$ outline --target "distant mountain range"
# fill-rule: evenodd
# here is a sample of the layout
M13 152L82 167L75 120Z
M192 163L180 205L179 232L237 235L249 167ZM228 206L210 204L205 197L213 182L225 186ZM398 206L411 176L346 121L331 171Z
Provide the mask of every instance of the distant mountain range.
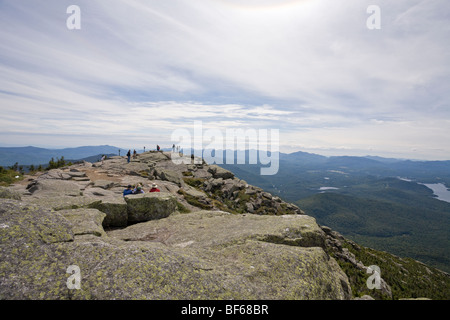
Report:
M264 180L270 180L270 184L280 176L283 176L283 171L288 170L290 173L293 168L299 168L303 170L320 170L325 169L339 171L346 169L353 174L366 174L385 177L396 175L407 177L413 176L419 179L424 179L428 182L432 183L439 179L450 184L450 161L418 161L370 156L361 157L351 156L334 156L330 157L299 151L289 154L279 153L280 171L276 176L266 176ZM48 163L51 158L59 158L63 157L67 160L79 160L104 154L111 155L125 155L128 150L113 146L103 145L99 146L84 146L72 148L54 149L41 148L32 146L24 147L0 147L0 166L10 166L16 163L20 165L36 165ZM223 166L230 170L244 170L245 174L259 174L260 165L237 165L235 160L233 165L226 161L227 152L226 149L223 153ZM250 157L248 149L245 153L246 160ZM238 153L234 151L234 159L238 158ZM186 154L195 152L192 150L186 150ZM138 154L144 150L137 150Z
M21 165L32 165L47 164L53 157L54 159L63 157L67 160L77 160L104 154L110 154L118 155L120 150L120 155L125 155L128 150L122 149L117 147L106 145L101 146L85 146L73 148L55 149L47 149L30 146L26 147L0 147L0 166L11 166L17 162Z
M53 157L54 159L64 157L65 160L71 161L84 160L88 161L104 155L112 156L113 155L126 155L129 149L123 149L118 147L107 145L101 145L99 146L84 146L71 148L53 149L41 148L32 146L22 147L0 147L0 166L6 167L14 165L16 162L20 165L24 166L35 165L46 165ZM136 150L139 154L145 150L137 149ZM161 150L170 150L166 148ZM133 152L134 148L130 150Z

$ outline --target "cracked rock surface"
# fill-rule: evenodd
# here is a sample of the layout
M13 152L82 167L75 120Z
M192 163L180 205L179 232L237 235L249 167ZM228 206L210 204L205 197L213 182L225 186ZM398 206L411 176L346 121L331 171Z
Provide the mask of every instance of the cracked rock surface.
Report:
M348 279L335 260L326 251L327 235L312 217L303 214L299 208L246 183L227 171L203 163L175 165L170 160L170 154L149 152L128 163L124 157L117 157L95 164L84 163L35 176L2 192L0 199L0 299L280 299L351 299L352 295ZM72 290L68 288L68 266L79 266L80 290ZM124 186L140 182L147 194L122 197ZM158 194L147 193L151 183L157 183L162 192Z

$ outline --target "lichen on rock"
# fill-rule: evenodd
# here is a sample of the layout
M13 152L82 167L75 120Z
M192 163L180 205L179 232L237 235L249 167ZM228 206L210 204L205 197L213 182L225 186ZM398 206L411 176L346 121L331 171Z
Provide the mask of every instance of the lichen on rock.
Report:
M176 214L164 219L153 220L106 233L101 231L101 220L105 215L96 209L82 209L54 211L13 200L1 200L0 225L1 250L0 255L0 298L5 299L217 299L347 299L351 294L345 284L345 275L320 246L303 247L269 242L270 237L262 240L255 235L273 235L291 237L285 226L295 224L298 229L306 225L304 234L321 232L314 220L305 216L296 219L265 216L244 215L240 216L222 212L202 211L189 214ZM81 271L81 290L69 290L66 283L69 276L66 272L69 265L77 265Z
M202 162L177 165L171 161L170 154L161 152L145 152L129 163L122 157L116 157L94 164L82 163L31 177L27 185L15 185L14 189L1 190L1 194L14 199L0 199L0 299L348 299L352 294L344 273L324 251L325 234L311 217L304 215L297 207L247 184L222 168ZM69 276L66 271L73 264L81 269L81 290L68 290L66 283ZM123 196L121 191L129 184L133 185L141 183L146 193ZM153 183L157 183L162 192L147 193ZM177 211L180 207L189 208L181 213Z
M168 193L162 193L150 193L127 195L125 199L127 205L128 223L135 223L164 218L167 217L177 209L175 196Z

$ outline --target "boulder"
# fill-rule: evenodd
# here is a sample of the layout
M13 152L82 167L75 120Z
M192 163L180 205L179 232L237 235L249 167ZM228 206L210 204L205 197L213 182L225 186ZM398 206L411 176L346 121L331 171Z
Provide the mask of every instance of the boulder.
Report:
M171 183L165 183L158 186L161 188L161 191L166 191L173 194L176 194L180 188L178 185Z
M222 192L223 192L225 197L230 198L233 193L240 190L240 186L237 181L236 181L229 179L227 180L225 180L225 182L222 188Z
M182 185L182 180L180 175L176 172L171 170L165 169L156 169L156 176L162 180L163 180L175 183L176 184L181 187Z
M219 165L210 165L208 169L208 173L209 171L213 176L215 178L230 179L234 177L234 174L231 172L218 166Z
M208 179L212 177L212 174L205 169L201 168L203 169L197 169L193 174L195 178L206 179Z
M113 191L109 190L105 190L101 188L89 188L84 191L85 196L98 200L92 203L87 207L97 209L105 214L103 222L103 226L108 227L123 227L127 226L128 221L127 204L123 198L122 194L118 194Z
M169 159L169 156L162 152L158 152L150 151L138 155L138 160L145 163L154 163L162 161L165 161Z
M165 219L155 220L130 226L125 229L117 230L107 233L112 238L139 243L143 241L160 242L168 248L181 248L196 255L200 259L204 258L201 268L216 275L216 281L226 288L235 291L234 298L283 299L350 299L351 290L346 276L338 266L335 260L327 255L322 248L324 244L324 234L313 218L306 216L276 216L236 215L223 212L199 211L199 212L177 215L172 215ZM320 285L314 283L320 278ZM214 299L218 297L213 295L209 297Z
M12 248L19 246L26 246L27 243L37 243L46 244L62 242L73 241L73 233L70 223L63 217L59 214L46 208L15 200L4 199L0 199L0 224L3 226L0 229L1 234L0 239L2 246L7 239Z
M95 210L67 210L56 212L37 206L31 206L15 200L0 200L0 300L80 299L121 300L141 299L152 300L236 299L240 300L283 299L349 299L350 291L346 277L333 258L329 257L320 246L299 247L292 243L293 237L298 237L298 232L290 233L286 228L303 230L306 235L319 229L312 218L259 217L252 215L233 215L220 212L203 211L198 213L172 215L165 219L154 220L130 226L122 230L110 231L106 237L100 230L102 214ZM68 288L71 273L68 267L77 267L80 271L80 286L78 290Z
M124 172L126 174L138 176L140 176L144 174L148 175L151 173L152 169L149 165L136 161L137 162L133 162L127 163L121 166L121 168Z
M85 172L77 171L70 171L66 173L73 178L85 178L87 177ZM71 169L74 170L78 170L76 169Z
M40 197L24 197L23 201L30 204L35 205L41 206L46 208L59 211L59 210L70 209L85 208L89 207L100 200L91 197L81 196L74 197L72 196L42 196Z
M135 223L168 217L172 213L176 211L177 206L176 197L169 193L161 192L149 193L130 195L125 196L125 200L127 204L128 223Z
M98 180L94 182L93 185L94 188L99 188L108 189L113 187L117 184L115 182L107 180Z
M64 180L69 180L73 177L71 175L64 171L60 169L52 169L50 170L45 172L41 175L40 175L38 179L41 180L49 179Z
M81 190L80 186L76 183L71 181L52 179L40 179L30 183L27 187L28 191L34 196L43 196L47 197L56 196L81 196Z
M103 220L106 215L98 210L94 209L90 209L82 208L83 209L67 210L62 210L58 212L60 214L70 222L73 226L72 231L75 236L92 234L92 235L101 237L102 236L107 236L102 226Z
M113 191L105 189L101 187L92 187L84 190L83 195L85 196L97 198L102 199L108 197L115 197L117 194Z
M272 196L271 194L267 192L263 192L262 195L262 197L268 200L272 200Z
M92 163L87 161L83 160L82 166L86 168L90 168L92 167Z
M105 217L103 221L103 227L123 227L127 226L128 222L128 216L127 205L123 197L119 197L102 199L101 201L95 202L90 205L89 208L93 208L97 209L105 214Z
M207 192L212 192L218 189L219 188L221 188L224 183L224 182L223 178L210 178L204 182L204 190Z
M192 197L201 199L203 198L207 198L208 196L203 192L187 185L187 186L184 187L183 190L185 193Z
M121 230L114 231L108 234L121 239L135 239L142 238L150 228L163 229L169 229L172 235L165 245L172 245L184 241L193 241L193 247L206 247L222 245L245 239L249 239L279 244L306 247L325 247L325 234L317 224L314 218L304 215L287 215L279 216L267 215L263 216L248 214L236 215L221 211L208 211L204 210L182 215L172 215L167 218L133 225Z
M82 182L89 182L90 180L90 178L88 177L73 177L72 179L73 181Z
M252 203L246 203L246 211L250 213L254 213L254 207Z
M21 200L21 195L17 192L9 188L1 187L0 185L0 198L5 199L10 199Z

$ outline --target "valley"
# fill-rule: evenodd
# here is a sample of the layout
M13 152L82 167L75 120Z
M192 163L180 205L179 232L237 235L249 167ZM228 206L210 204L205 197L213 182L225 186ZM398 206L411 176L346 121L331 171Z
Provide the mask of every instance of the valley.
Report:
M316 218L319 224L328 226L362 245L391 253L399 256L412 258L450 273L450 203L445 201L450 183L450 161L419 161L387 159L376 157L327 157L301 152L292 154L280 154L280 170L275 176L265 177L258 175L258 166L221 165L243 179L276 195L286 201L293 202L308 214Z

